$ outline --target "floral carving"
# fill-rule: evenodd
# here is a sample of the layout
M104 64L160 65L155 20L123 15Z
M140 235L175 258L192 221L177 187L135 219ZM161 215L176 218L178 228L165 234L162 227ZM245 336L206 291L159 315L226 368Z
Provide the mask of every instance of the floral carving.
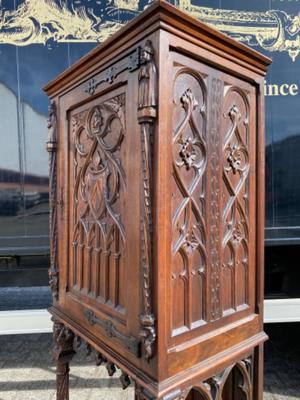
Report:
M249 135L249 107L246 95L238 89L233 87L228 91L227 96L224 101L228 103L232 97L234 98L228 111L224 116L230 119L230 124L227 132L224 132L223 155L224 153L223 176L224 185L223 190L223 198L227 199L224 206L223 219L223 257L223 278L227 281L223 283L228 285L231 293L230 299L226 307L232 309L236 309L239 305L248 303L248 235L248 230L249 206L248 202L249 180L249 151L248 147ZM240 281L244 285L240 288L236 288L236 276L239 276Z
M206 167L206 132L205 91L204 84L200 78L196 80L194 70L190 74L185 71L178 74L175 81L174 100L176 116L180 116L173 129L173 194L176 207L173 214L173 236L172 251L174 261L171 274L173 297L179 294L184 297L183 304L187 304L182 310L181 321L184 320L184 326L192 329L193 321L205 319L205 302L204 298L205 288L207 253L206 255L205 208L205 192L204 175ZM189 300L194 290L199 290L198 294L202 299L197 318L193 312L193 305ZM179 327L173 321L174 335ZM173 316L173 320L177 321L177 316ZM177 78L180 82L177 89ZM182 87L185 81L185 88Z
M194 147L195 141L190 137L189 137L182 143L182 147L179 153L188 171L194 164L195 159L196 161L196 152Z
M185 238L184 246L187 252L190 253L194 251L198 246L199 243L198 242L193 232L188 232Z
M233 174L235 174L242 169L242 156L240 147L238 144L234 144L228 148L229 154L227 158L229 165L233 172Z

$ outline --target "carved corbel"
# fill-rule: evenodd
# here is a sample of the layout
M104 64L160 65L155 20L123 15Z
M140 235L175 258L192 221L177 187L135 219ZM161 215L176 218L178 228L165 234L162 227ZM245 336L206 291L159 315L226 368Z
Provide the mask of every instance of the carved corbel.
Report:
M47 150L49 153L49 189L50 211L50 220L49 224L50 232L50 267L48 271L50 287L52 293L53 301L57 301L59 296L59 274L57 262L57 191L57 172L56 168L57 146L57 118L56 105L55 101L51 101L49 108L48 129Z
M138 93L138 122L140 126L141 137L142 165L141 217L141 259L143 279L143 311L140 317L140 321L142 329L140 334L143 340L145 358L149 361L153 356L153 347L156 339L155 322L155 317L153 313L153 309L151 289L152 275L151 271L152 267L152 236L153 232L152 225L152 166L151 147L153 128L157 114L157 71L154 59L154 49L150 40L147 40L141 49L140 58L140 68L138 78L139 82Z

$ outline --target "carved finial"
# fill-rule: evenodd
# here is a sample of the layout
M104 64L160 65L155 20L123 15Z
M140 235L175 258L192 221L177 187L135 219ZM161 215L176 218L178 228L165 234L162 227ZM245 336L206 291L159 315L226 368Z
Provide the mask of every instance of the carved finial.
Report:
M199 104L193 93L192 89L190 88L188 88L183 94L180 99L185 110L187 110L194 111L199 105Z
M235 104L234 104L229 111L228 116L229 114L229 116L233 122L237 122L241 120L242 116L238 106Z

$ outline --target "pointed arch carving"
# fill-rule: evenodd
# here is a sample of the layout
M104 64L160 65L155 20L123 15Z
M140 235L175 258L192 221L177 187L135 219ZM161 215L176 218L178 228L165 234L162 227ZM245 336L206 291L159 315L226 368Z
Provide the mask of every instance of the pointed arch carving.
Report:
M237 310L241 306L249 304L248 281L249 265L249 173L250 169L249 152L249 132L250 108L247 94L237 87L231 86L225 89L223 113L223 141L222 145L223 149L223 180L222 199L223 203L222 226L223 231L222 240L222 273L223 277L222 281L223 289L227 290L227 295L222 296L227 299L223 307L223 312L230 310Z
M122 284L121 273L124 266L123 262L125 238L125 230L122 218L122 203L124 199L126 184L126 178L121 159L122 145L125 139L125 94L121 94L71 116L73 177L72 244L72 257L73 261L69 276L69 285L72 290L86 294L92 299L122 310L123 305L121 292Z
M172 289L172 297L182 297L183 310L177 310L172 319L172 327L174 336L183 330L189 330L207 318L206 294L207 264L206 241L207 243L205 200L206 187L205 182L206 178L205 174L207 162L206 112L207 104L207 90L204 78L194 70L185 67L179 69L175 76L173 92L173 155L172 178L172 245L173 265L171 273ZM191 302L191 297L200 299L196 310L195 306L196 302Z

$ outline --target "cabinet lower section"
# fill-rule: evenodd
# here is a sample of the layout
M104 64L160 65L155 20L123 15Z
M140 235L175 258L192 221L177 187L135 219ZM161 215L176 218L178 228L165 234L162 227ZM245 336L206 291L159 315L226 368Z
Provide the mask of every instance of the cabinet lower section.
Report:
M263 375L263 343L267 338L264 333L258 334L242 342L229 350L216 355L158 384L156 380L145 373L127 358L123 357L90 333L72 321L57 308L53 307L49 310L52 314L54 343L53 354L57 364L57 400L69 400L69 363L80 346L86 346L87 353L94 351L96 365L102 365L106 367L109 376L113 376L118 369L122 371L120 378L120 388L126 389L131 384L135 384L135 400L238 400L260 400L261 385L259 377Z

